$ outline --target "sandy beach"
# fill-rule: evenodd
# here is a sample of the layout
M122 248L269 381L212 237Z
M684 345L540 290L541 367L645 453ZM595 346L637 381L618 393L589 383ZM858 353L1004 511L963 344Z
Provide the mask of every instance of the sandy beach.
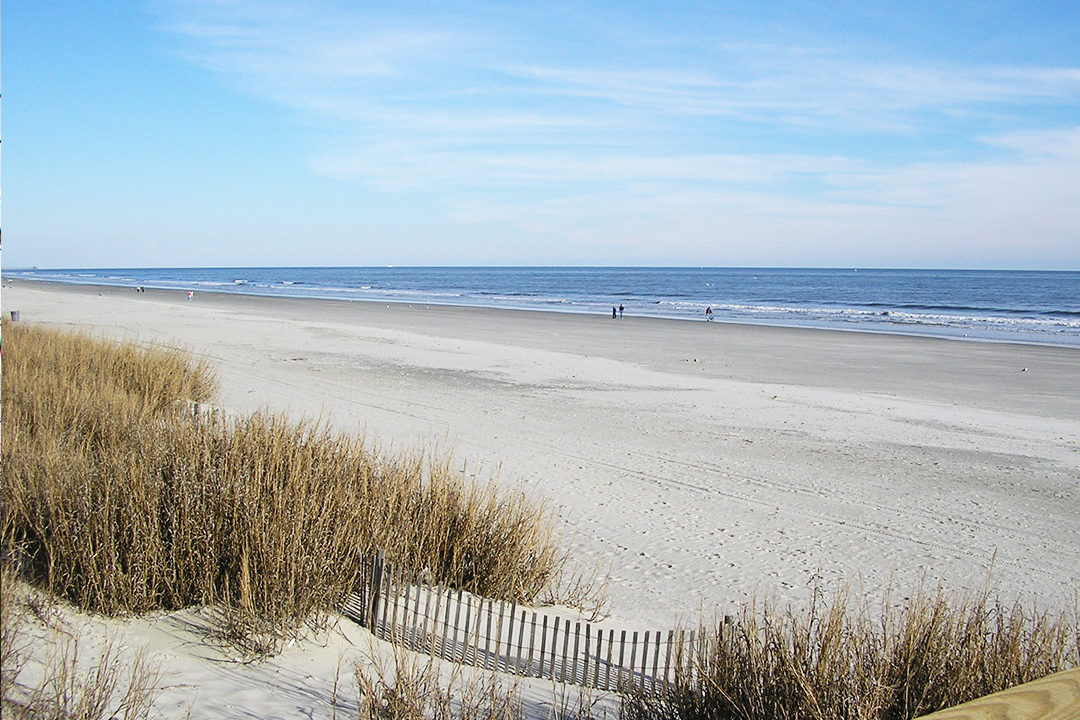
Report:
M1003 598L1033 598L1049 609L1073 607L1080 583L1080 353L1077 349L714 323L414 305L388 305L195 293L72 286L15 281L2 289L3 312L19 311L22 322L84 330L114 338L177 345L209 358L221 374L221 403L229 413L271 408L365 434L384 448L447 447L470 470L518 484L556 504L567 542L581 560L610 563L610 616L629 626L665 628L715 609L729 610L757 595L802 605L816 585L848 584L874 604L889 585L902 598L918 585L979 589L989 574Z

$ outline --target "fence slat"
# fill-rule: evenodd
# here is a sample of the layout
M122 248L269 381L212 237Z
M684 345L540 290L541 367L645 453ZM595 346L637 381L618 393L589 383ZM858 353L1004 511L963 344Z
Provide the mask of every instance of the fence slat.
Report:
M600 668L604 663L604 629L603 627L596 630L596 665L593 671L593 688L600 688Z
M584 687L589 687L590 662L590 633L591 627L589 623L586 623L585 628L584 650L583 659L583 677L581 685Z
M655 649L653 661L652 682L653 687L655 688L657 684L658 666L661 643L662 642L661 631L657 630L655 636Z
M457 646L462 600L462 590L459 589L457 593L453 631L453 637L451 651L451 659L456 659L457 655Z
M464 645L462 655L462 662L465 663L468 655L468 651L470 644L470 625L472 617L472 598L471 594L466 599L466 608L464 632Z
M578 657L581 623L576 621L574 632L574 641L570 679L570 683L577 684Z
M562 665L560 675L562 682L565 682L566 675L568 667L567 660L568 647L570 642L570 621L568 618L564 623L564 634L562 658Z
M617 685L621 686L623 683L622 675L624 666L624 662L626 639L626 630L621 631L618 668L617 677Z
M452 658L453 649L448 653L446 649L446 643L450 630L450 620L451 608L453 597L453 588L447 588L447 593L444 613L445 613L443 625L443 648L439 656Z
M642 649L642 655L641 678L640 687L644 690L645 683L645 679L647 671L649 642L650 642L650 632L646 631L644 635Z
M537 613L534 611L531 616L530 631L530 638L527 662L528 666L525 675L528 677L540 677L542 672L539 672L535 675L532 674L533 652L534 654Z
M399 607L398 599L400 586L400 569L392 565L391 580L388 587L388 592L391 592L391 600L392 608L390 620L389 637L392 643L396 636L397 618Z
M527 614L527 610L521 610L521 619L518 625L518 635L517 650L515 662L515 674L522 675L521 663L522 657L522 649L524 638L524 634Z
M439 618L443 594L443 587L440 582L436 587L436 600L434 610L432 617L432 624L430 636L429 654L432 658L436 658L436 643L439 637Z
M545 677L544 672L544 661L546 648L546 644L548 620L546 613L543 617L539 661L539 668L537 677L541 678Z
M380 606L380 592L382 588L382 581L383 567L385 560L385 551L379 550L373 563L371 587L371 599L370 614L368 618L369 623L368 628L377 636L378 634L378 626Z
M605 681L604 690L611 690L611 678L612 656L614 641L614 629L610 629L608 636L608 643L606 657Z
M558 630L560 618L556 615L553 622L552 640L550 658L550 678L553 682L556 678L556 656L558 640Z
M411 624L412 643L412 647L419 649L423 646L422 638L417 635L419 618L421 589L421 575L417 574L415 577L416 597L413 610L413 620Z
M509 672L513 651L513 632L516 613L516 602L513 602L510 609L508 625L506 637L506 647L504 667ZM516 675L516 663L514 672Z

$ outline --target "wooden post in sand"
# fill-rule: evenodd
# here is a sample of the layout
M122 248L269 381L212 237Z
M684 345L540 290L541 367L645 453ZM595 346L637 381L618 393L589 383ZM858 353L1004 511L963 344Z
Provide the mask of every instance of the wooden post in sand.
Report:
M570 622L568 618L564 624L564 635L562 657L562 664L560 674L560 682L566 682L566 678L568 665L567 660L568 648L570 640Z
M379 550L373 564L371 581L370 586L370 603L369 614L367 618L367 627L373 634L378 635L377 628L379 616L380 604L380 595L383 579L383 570L385 562L385 551Z
M590 658L590 635L591 627L588 621L585 625L585 634L583 660L583 676L582 687L589 687L589 680L590 666L589 662Z
M526 662L526 676L532 677L532 665L535 643L537 613L534 611L532 614L530 624L530 640L528 648L528 654Z
M462 591L460 588L457 593L457 597L455 605L455 613L453 627L453 633L450 660L456 662L457 657L457 640L458 636L461 610ZM449 602L447 608L449 612Z
M439 618L443 593L443 588L441 582L436 588L436 600L432 620L432 626L430 638L429 654L432 658L436 657L436 642L439 636ZM447 630L444 626L443 633ZM425 616L427 612L425 609Z
M655 637L656 643L653 661L652 676L652 685L655 689L657 682L659 657L661 644L662 640L661 631L657 630Z
M622 686L623 682L622 677L625 657L626 637L626 631L622 630L620 637L620 644L618 665L617 672L617 687Z
M612 656L615 629L610 629L608 635L608 642L606 656L605 679L604 690L611 690L611 676Z
M675 641L675 630L667 630L667 651L664 655L664 684L667 684L667 673L671 670L672 662L672 645Z
M520 621L518 628L518 632L517 651L515 663L515 674L520 675L522 674L521 664L525 625L527 616L527 611L522 609Z
M539 668L537 677L542 678L544 677L544 661L546 646L547 629L548 621L548 616L544 614L542 621L539 662Z
M450 622L451 608L453 596L453 588L449 586L446 590L446 600L442 636L443 646L440 656L445 657L452 660L452 654L447 653L446 649L447 645L447 641L450 631ZM451 653L453 652L453 645L451 645Z
M556 681L556 667L559 623L560 618L556 615L553 622L552 641L550 655L550 678L552 681Z

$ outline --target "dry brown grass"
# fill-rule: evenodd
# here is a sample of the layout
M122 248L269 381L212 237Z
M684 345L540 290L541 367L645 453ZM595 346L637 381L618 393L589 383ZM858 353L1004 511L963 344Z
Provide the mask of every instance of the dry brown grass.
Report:
M604 720L608 717L607 708L591 689L562 686L552 686L550 702L532 700L538 707L525 708L519 678L486 671L475 671L394 648L393 655L389 658L373 654L355 666L354 677L356 684L360 720L522 720L526 717L543 717L549 720Z
M446 678L440 670L441 663L395 648L393 657L389 660L373 655L355 666L354 675L357 691L360 720L522 720L523 716L519 689L513 680L491 673L467 674L460 665L448 666Z
M57 616L44 612L34 593L16 580L14 572L5 566L2 589L2 686L0 690L0 706L4 718L24 718L36 720L97 720L107 718L139 719L149 717L154 699L159 694L157 670L149 663L145 652L136 653L132 660L126 660L115 643L108 640L95 652L87 653L83 648L80 632L72 632L61 624Z
M885 600L880 611L872 613L865 605L854 611L845 592L827 600L818 592L808 611L782 610L772 603L750 604L737 616L699 629L705 638L691 672L679 675L671 688L653 693L635 692L628 697L622 709L627 718L778 720L906 720L967 701L1080 664L1076 616L1052 614L1018 604L1007 605L993 599L988 591L975 594L918 593L900 606Z
M192 413L190 403L210 401L216 383L208 367L177 350L133 346L4 323L8 348L3 375L3 545L38 585L87 609L112 614L220 603L232 635L255 651L273 650L282 639L339 602L353 586L361 554L382 547L394 562L416 571L427 568L435 580L490 597L524 602L533 599L556 575L563 558L557 546L550 509L525 497L452 471L448 458L381 455L354 437L264 413L229 421L218 414Z

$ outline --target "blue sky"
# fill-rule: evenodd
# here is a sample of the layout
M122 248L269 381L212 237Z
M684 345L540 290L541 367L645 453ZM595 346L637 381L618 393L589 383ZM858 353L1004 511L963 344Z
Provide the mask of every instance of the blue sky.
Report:
M1080 269L1080 4L1072 2L510 3L479 2L379 3L279 0L156 0L122 3L14 0L6 4L7 126L7 267L302 265L596 264L1021 268Z

